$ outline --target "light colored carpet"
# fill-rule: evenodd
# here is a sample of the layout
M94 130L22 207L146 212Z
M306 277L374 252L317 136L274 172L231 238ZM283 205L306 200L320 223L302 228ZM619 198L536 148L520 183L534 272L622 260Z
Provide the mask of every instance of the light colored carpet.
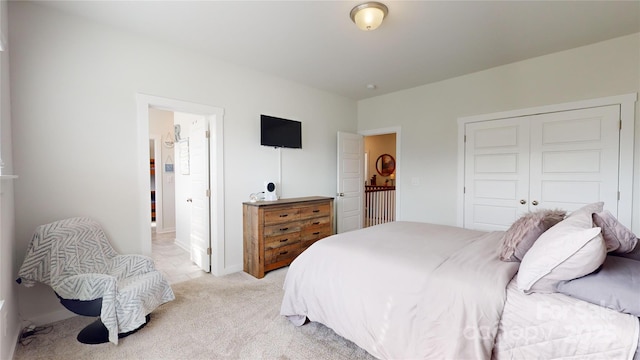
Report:
M209 275L172 285L177 299L164 305L154 311L147 326L131 336L121 339L118 346L111 344L87 345L77 342L76 335L86 325L92 322L94 318L76 317L52 324L54 329L48 334L35 336L30 344L25 346L18 344L14 360L55 359L254 359L374 359L367 352L341 337L325 326L312 322L300 327L295 327L279 313L283 293L282 286L287 267L267 273L265 278L258 280L243 272L221 277Z

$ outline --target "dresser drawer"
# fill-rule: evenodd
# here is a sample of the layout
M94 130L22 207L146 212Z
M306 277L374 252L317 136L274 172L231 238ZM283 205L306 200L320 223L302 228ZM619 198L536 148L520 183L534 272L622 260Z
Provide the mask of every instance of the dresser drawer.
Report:
M265 225L276 224L286 222L295 221L300 218L300 208L284 208L286 209L281 209L265 210L263 216L263 220Z
M290 233L279 235L270 236L264 238L265 243L264 246L265 250L273 249L293 244L299 242L301 238L301 232L295 232L294 233Z
M300 243L296 243L273 249L265 249L265 265L286 261L293 260L300 252Z
M321 217L309 219L304 220L300 222L303 229L312 227L323 226L331 223L331 218L327 216L323 217Z
M327 223L326 224L307 228L304 229L301 234L301 248L305 249L316 241L329 236L333 234L333 229L331 224Z
M302 223L295 221L295 222L285 223L267 226L264 227L263 234L265 238L267 237L276 236L293 233L300 232Z
M310 206L305 206L300 208L300 218L305 219L319 217L329 217L331 213L331 205L327 203L321 203L321 204Z

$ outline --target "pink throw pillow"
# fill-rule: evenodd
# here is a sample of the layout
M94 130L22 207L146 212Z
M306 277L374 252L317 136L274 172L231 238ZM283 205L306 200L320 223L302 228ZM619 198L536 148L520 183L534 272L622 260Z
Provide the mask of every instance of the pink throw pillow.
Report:
M542 209L537 211L527 213L514 222L510 228L505 233L503 237L503 245L500 257L501 261L514 262L518 262L522 260L524 256L541 234L556 224L564 219L566 212L563 210Z

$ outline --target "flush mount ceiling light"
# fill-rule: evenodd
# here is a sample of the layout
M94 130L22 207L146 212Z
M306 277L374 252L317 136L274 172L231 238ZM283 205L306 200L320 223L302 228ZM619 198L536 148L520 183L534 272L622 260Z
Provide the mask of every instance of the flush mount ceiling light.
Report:
M353 21L360 29L365 31L374 30L380 26L384 18L388 13L388 9L386 5L378 2L368 2L359 5L353 8L350 13L350 16Z

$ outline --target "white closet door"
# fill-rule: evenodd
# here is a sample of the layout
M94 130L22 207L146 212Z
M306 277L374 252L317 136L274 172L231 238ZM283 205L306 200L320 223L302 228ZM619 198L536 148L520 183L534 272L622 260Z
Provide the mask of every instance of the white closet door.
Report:
M465 129L466 138L465 147L465 194L464 227L481 230L503 230L509 227L520 215L528 210L529 174L529 121L525 117L466 124Z
M557 208L573 211L587 204L604 200L606 209L617 217L618 187L620 109L618 105L609 106L545 114L532 116L530 125L531 139L530 181L531 185L529 201L532 210L539 208Z

